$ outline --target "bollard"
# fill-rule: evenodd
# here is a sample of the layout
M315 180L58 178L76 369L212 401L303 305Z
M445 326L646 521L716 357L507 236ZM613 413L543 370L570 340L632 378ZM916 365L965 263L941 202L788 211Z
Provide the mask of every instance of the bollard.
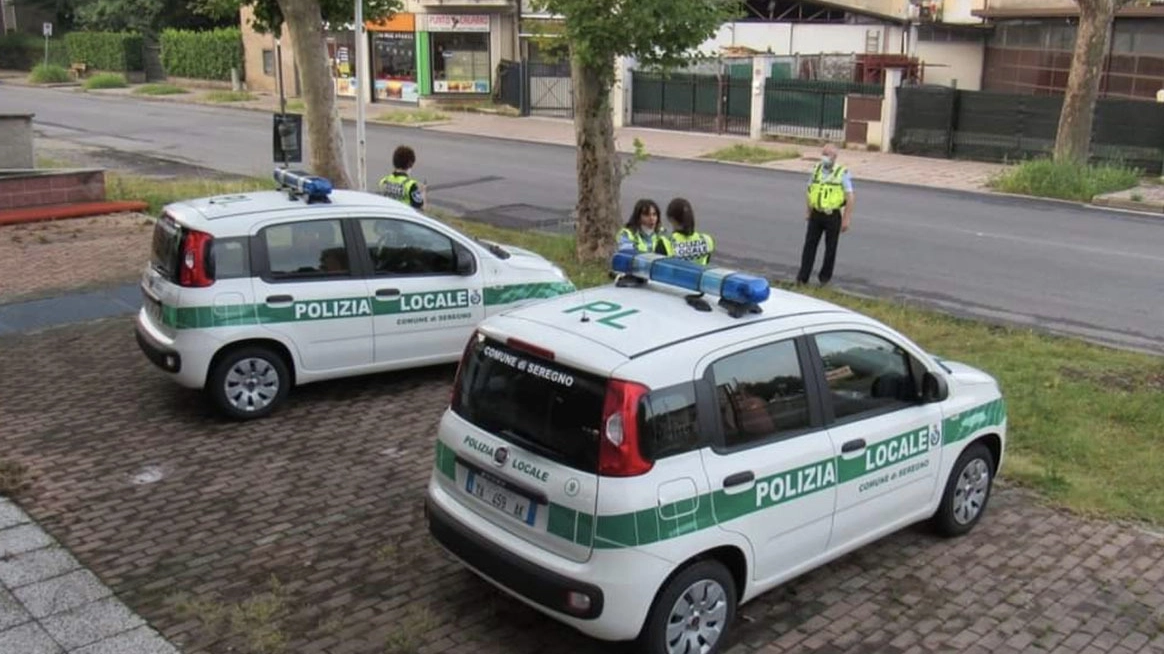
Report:
M231 67L231 82L233 91L238 92L242 90L241 85L239 74L237 67Z

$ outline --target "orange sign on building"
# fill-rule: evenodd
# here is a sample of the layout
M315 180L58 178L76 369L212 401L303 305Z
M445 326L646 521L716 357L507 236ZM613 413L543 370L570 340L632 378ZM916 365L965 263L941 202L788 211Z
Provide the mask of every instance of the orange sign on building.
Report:
M393 15L389 18L376 21L366 21L365 25L368 31L406 32L415 32L415 15L411 13L406 13L402 12Z

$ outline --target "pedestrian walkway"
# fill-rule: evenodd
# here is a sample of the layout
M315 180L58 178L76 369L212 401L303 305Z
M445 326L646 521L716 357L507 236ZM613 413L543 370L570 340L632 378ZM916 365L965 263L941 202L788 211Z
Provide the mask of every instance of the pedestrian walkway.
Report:
M140 307L141 295L139 285L134 283L88 292L74 293L42 299L0 304L0 335L32 331L61 325L122 315L134 312ZM6 654L1 649L0 654Z
M141 618L123 604L93 573L81 566L73 556L37 525L13 502L0 495L0 654L178 654L179 650L165 640Z

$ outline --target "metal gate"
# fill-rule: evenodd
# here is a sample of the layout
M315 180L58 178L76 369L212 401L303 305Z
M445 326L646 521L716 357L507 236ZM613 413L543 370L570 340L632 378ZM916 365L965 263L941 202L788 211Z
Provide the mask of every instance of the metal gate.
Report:
M631 124L635 126L746 135L750 134L751 106L751 63L721 66L718 73L676 73L667 75L638 71L631 72L632 103Z
M574 118L573 93L573 85L569 62L546 63L542 62L526 62L528 84L529 112L536 115L570 118Z
M143 46L143 63L145 82L160 82L165 80L167 76L162 62L161 53L161 45L155 41L149 40Z

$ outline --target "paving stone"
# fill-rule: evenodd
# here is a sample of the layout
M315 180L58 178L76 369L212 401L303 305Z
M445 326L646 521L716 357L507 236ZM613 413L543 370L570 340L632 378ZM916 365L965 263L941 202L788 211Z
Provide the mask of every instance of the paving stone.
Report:
M0 530L0 559L45 547L53 544L52 538L37 526L32 524L24 524Z
M68 612L55 614L41 621L42 626L56 641L69 650L75 649L144 625L144 620L134 614L116 598L108 598L80 606Z
M70 654L179 654L179 650L169 643L155 631L147 626L142 626L70 652Z
M26 609L4 588L0 586L0 631L7 629L26 622L32 619ZM0 649L0 654L6 653L7 650Z
M21 601L33 617L39 619L67 611L110 595L111 591L90 571L81 569L64 575L21 587L12 592Z
M48 547L13 556L0 560L0 582L13 589L62 575L76 569L81 566L68 551L60 547Z
M421 504L432 467L434 431L447 404L452 366L311 384L295 389L289 404L265 420L234 424L217 418L201 394L171 385L138 351L128 318L0 338L1 450L38 463L37 485L24 505L134 611L189 652L226 653L232 645L177 605L184 603L204 617L245 603L270 602L273 578L279 599L293 613L276 625L287 638L286 652L383 654L388 636L410 626L424 654L541 654L603 654L613 649L541 615L479 580L438 550L428 536ZM945 540L922 529L906 528L749 602L725 650L747 653L954 652L986 647L996 654L1024 654L1079 646L1088 634L1091 648L1123 652L1160 650L1155 622L1137 617L1164 614L1164 593L1155 592L1164 576L1164 540L1125 525L1082 519L1050 508L1020 489L999 484L982 521L965 537ZM62 641L102 654L98 635L116 636L142 624L89 616L89 630ZM61 614L43 622L62 632ZM1114 558L1105 562L1097 554L1106 546ZM160 473L140 484L143 469ZM1135 616L1121 616L1121 607L1134 607Z
M41 626L34 622L28 623L0 632L0 653L7 654L63 654L64 650L55 642Z
M29 517L14 503L10 500L0 496L0 530L5 529L20 524L30 522Z

